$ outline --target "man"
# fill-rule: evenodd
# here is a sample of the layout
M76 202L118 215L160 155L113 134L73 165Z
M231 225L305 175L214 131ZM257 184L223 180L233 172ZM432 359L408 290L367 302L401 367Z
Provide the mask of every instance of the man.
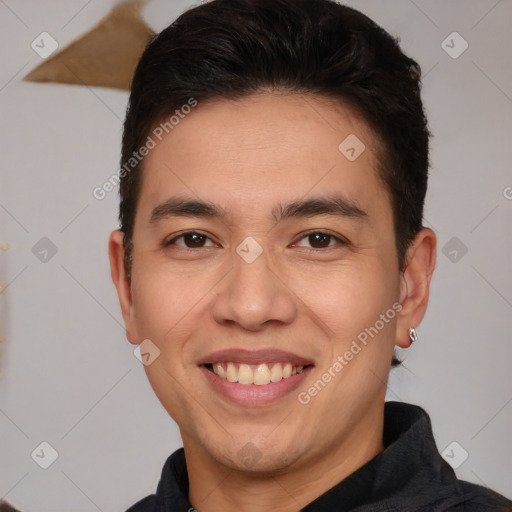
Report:
M421 226L428 171L428 131L420 96L420 67L401 52L395 40L361 13L328 0L216 0L188 11L150 43L134 75L123 139L120 219L121 229L111 233L110 260L129 341L145 346L147 376L160 401L179 426L184 446L167 460L156 494L140 501L129 511L346 511L442 511L511 510L511 502L489 490L459 480L437 452L426 412L410 404L383 403L395 345L405 348L413 342L427 306L430 281L435 264L436 238L432 231Z

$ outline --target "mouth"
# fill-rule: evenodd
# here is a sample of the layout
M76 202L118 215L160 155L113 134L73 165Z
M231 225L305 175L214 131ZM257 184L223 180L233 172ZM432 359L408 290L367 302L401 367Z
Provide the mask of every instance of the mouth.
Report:
M312 361L290 353L275 350L263 351L227 350L208 355L198 364L213 388L225 398L240 405L252 406L269 404L288 394L296 388L315 365Z
M227 362L218 362L205 365L206 369L216 374L222 379L226 380L232 383L238 383L242 385L252 385L263 386L280 381L301 373L311 365L294 365L290 362L262 363L255 365L245 363Z

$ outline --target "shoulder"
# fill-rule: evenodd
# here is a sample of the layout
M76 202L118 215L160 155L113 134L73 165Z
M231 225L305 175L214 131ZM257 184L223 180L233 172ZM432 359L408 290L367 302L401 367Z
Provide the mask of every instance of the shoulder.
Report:
M151 495L144 498L136 503L126 510L126 512L151 512L156 511L156 495Z
M142 499L130 507L126 512L159 512L163 510L170 510L174 511L183 510L187 511L191 509L188 499L188 477L184 452L183 448L179 448L167 458L163 467L158 485L155 494L152 494Z
M458 503L447 509L450 512L508 512L512 512L512 501L492 490L488 488L461 480L458 480L458 484L460 492Z

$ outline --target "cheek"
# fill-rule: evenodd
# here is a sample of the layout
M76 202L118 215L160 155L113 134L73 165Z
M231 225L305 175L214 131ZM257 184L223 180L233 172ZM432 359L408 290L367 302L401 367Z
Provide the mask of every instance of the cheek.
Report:
M204 272L175 272L153 261L138 269L135 264L132 280L132 290L134 314L140 339L150 339L159 349L159 356L149 365L144 367L151 386L164 407L178 424L183 425L189 421L187 415L190 408L188 393L183 393L182 389L191 389L187 370L190 363L190 355L187 343L192 333L196 332L201 321L206 319L209 295L205 293L213 287L204 285L212 277ZM207 400L198 399L198 403L207 403Z
M209 278L205 273L175 272L171 269L150 263L140 270L133 267L135 271L132 278L132 295L134 316L140 336L151 339L160 346L161 350L168 350L172 348L168 342L169 339L182 339L176 334L182 331L192 317L204 308L207 292L212 286L208 286Z
M295 283L294 292L314 315L323 323L329 338L334 338L336 342L344 343L351 340L367 327L371 326L379 319L380 315L391 307L395 299L395 288L389 271L385 271L378 261L374 260L363 266L350 263L326 270L321 270L297 273L295 277L289 275L289 279Z

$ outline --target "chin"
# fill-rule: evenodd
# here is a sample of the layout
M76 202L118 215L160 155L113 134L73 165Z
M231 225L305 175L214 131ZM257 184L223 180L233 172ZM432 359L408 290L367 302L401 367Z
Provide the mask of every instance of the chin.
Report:
M275 446L264 440L260 443L248 439L237 442L235 447L233 442L219 450L209 450L211 456L230 469L241 472L245 472L253 474L257 473L261 475L269 474L273 474L281 472L297 461L299 457L296 446L292 449L285 446Z

